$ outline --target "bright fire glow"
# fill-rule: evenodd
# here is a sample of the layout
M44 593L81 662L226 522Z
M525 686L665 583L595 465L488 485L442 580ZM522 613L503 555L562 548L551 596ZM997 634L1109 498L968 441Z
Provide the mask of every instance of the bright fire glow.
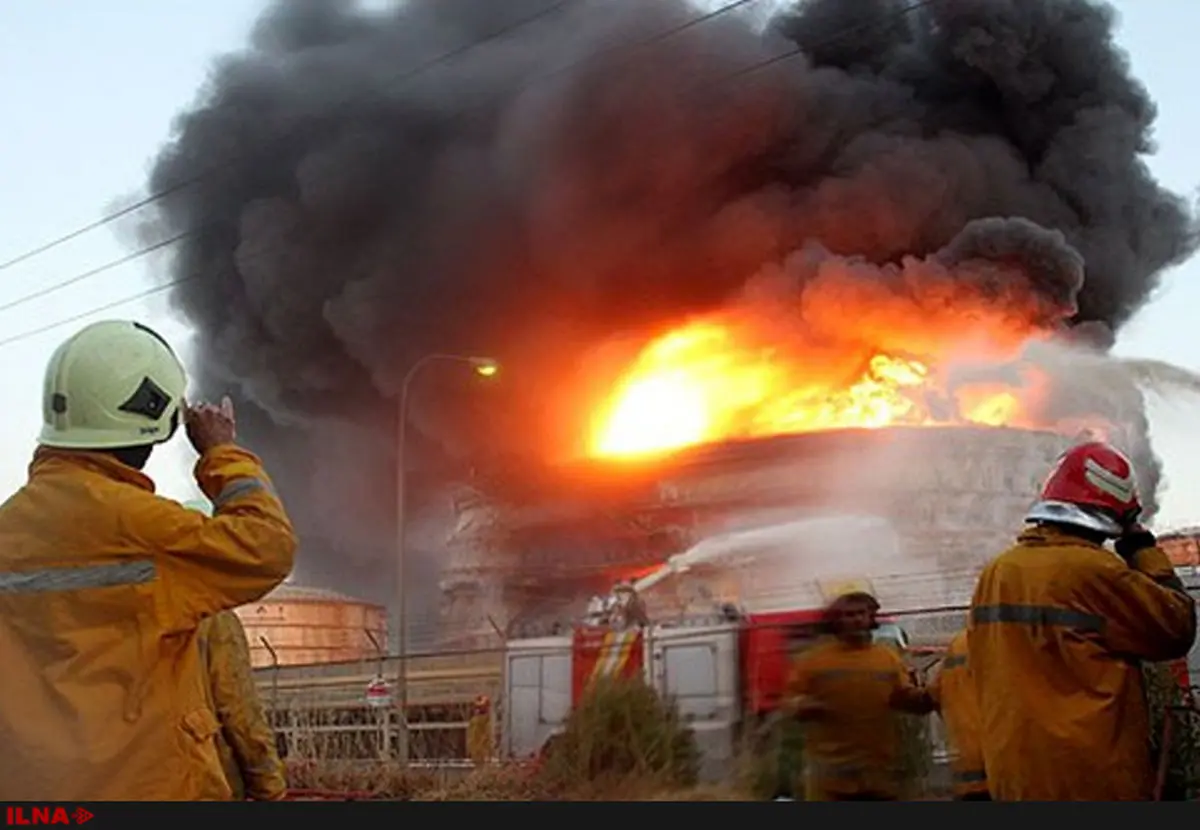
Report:
M724 315L688 322L650 341L624 373L610 399L598 411L589 443L593 456L634 457L667 452L694 445L728 439L854 427L876 428L894 425L971 424L995 426L1021 425L1023 405L1020 391L995 383L974 383L947 390L935 371L937 360L898 354L881 347L860 345L850 349L800 351L773 341L768 331L749 324L746 317ZM927 346L938 339L918 327L914 340ZM883 340L896 343L894 335Z

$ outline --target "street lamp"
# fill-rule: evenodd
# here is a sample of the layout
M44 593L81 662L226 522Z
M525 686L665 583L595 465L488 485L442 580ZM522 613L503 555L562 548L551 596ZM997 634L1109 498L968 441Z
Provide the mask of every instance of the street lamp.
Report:
M424 356L414 363L403 378L397 416L396 542L397 567L399 663L398 674L400 712L401 716L400 753L403 765L407 767L409 760L409 731L407 719L408 692L407 687L407 629L405 567L406 496L405 477L405 455L409 392L413 381L421 370L436 362L444 362L466 364L480 377L491 378L499 372L499 364L495 359L482 357L432 353Z

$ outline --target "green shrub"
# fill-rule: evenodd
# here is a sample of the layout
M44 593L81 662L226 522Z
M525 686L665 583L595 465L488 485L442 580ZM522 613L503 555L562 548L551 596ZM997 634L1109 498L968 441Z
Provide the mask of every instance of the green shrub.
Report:
M586 693L570 714L563 733L557 736L547 751L541 774L548 783L561 788L636 778L641 785L650 782L664 786L689 786L696 782L699 757L693 734L680 717L674 705L661 699L653 689L640 679L601 679Z
M803 799L804 747L804 733L802 725L784 712L775 712L756 724L745 736L738 777L740 788L756 799L771 799L782 795L799 800Z
M1143 670L1150 720L1151 733L1150 738L1152 756L1156 770L1160 763L1164 733L1164 718L1171 718L1171 736L1167 759L1167 771L1162 794L1163 800L1192 800L1200 797L1200 714L1186 705L1187 696L1172 674L1167 664L1146 664Z

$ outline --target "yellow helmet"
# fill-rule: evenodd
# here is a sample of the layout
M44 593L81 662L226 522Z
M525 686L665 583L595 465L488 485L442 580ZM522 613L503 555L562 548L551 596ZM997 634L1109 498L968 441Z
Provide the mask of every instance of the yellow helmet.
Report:
M829 580L819 584L820 589L827 603L831 603L849 596L868 596L873 602L879 603L869 579L861 578L844 578L840 579Z
M157 444L169 439L177 426L187 380L185 369L166 341L150 328L132 321L105 321L88 325L61 344L51 357L45 375L43 402L43 426L38 442L46 446L68 449L109 449Z

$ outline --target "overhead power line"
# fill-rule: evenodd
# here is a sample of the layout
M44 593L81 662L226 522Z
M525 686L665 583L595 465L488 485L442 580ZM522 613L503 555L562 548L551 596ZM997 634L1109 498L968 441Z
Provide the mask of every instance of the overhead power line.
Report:
M5 338L0 339L0 347L24 340L54 329L86 318L98 313L116 308L141 299L160 293L180 284L196 279L196 274L172 281L109 303L94 307L79 313L22 333Z
M194 232L184 232L131 253L57 283L45 287L36 291L0 305L0 312L5 311L33 300L51 294L89 278L163 249L193 235Z
M151 205L172 194L198 183L212 175L220 168L227 166L228 162L224 162L148 195L138 201L104 216L88 224L22 253L0 264L1 271L33 258L91 231L102 227L140 209ZM390 81L408 81L482 46L507 36L580 0L564 0L547 8L508 24L485 37L439 55L407 71L394 76ZM651 45L682 31L760 0L736 0L636 44L620 44L599 52L542 76L537 81L549 79L608 52ZM262 154L288 137L290 133L285 131L254 150L250 155ZM343 107L366 97L351 97L342 102Z
M0 272L42 254L93 230L100 228L137 210L155 203L170 195L193 185L212 175L226 163L222 163L152 193L132 204L103 216L87 225L53 239L8 260L0 263ZM564 0L552 6L514 21L484 37L457 48L440 54L435 57L393 77L390 81L407 81L479 47L504 37L515 31L550 15L579 0ZM284 132L267 143L272 146L288 137L289 133ZM341 102L345 106L361 99L356 97ZM260 147L255 149L254 154L265 152L265 148Z
M647 47L744 6L762 0L736 0L633 44L619 44L592 54L533 79L527 86L531 86L559 76L570 70L610 52ZM141 208L150 205L167 196L212 175L216 168L211 168L184 181L166 188L91 224L0 264L0 271L26 260ZM408 80L427 71L444 62L501 37L550 14L577 0L565 0L536 14L523 18L480 40L440 55L402 76L400 80ZM6 310L78 282L117 266L129 263L163 247L170 242L145 247L117 260L21 297L0 306L0 310ZM284 133L255 150L253 154L261 154L288 135ZM191 230L174 237L171 241L176 241L197 231Z
M622 44L584 58L534 79L528 86L550 79L608 52L636 49L655 44L681 32L719 17L758 0L738 0L633 44ZM2 305L0 311L7 310L172 245L196 234L199 229L191 229L105 264ZM192 274L11 337L0 339L0 346L8 345L101 312L153 295L198 278L201 274ZM722 76L717 83L737 80L796 57L805 51L797 47ZM882 20L869 20L846 27L816 45L823 48L861 30L882 24ZM890 17L898 18L940 1L936 0L915 0L896 10ZM574 0L565 1L507 28L505 32L511 31L568 4ZM165 196L170 191L164 190L112 216L109 221ZM464 47L428 63L424 68L473 48ZM82 228L61 239L73 238L88 229ZM0 264L1 271L22 258ZM495 33L487 39L475 42L474 47L500 35ZM56 242L43 245L40 250L50 250ZM106 224L103 219L88 228ZM168 190L181 189L182 183ZM40 251L31 251L30 257ZM706 88L690 90L700 92Z
M91 231L104 226L143 207L153 203L183 187L190 182L183 182L158 192L102 217L69 233L49 241L0 264L0 272L68 242Z

